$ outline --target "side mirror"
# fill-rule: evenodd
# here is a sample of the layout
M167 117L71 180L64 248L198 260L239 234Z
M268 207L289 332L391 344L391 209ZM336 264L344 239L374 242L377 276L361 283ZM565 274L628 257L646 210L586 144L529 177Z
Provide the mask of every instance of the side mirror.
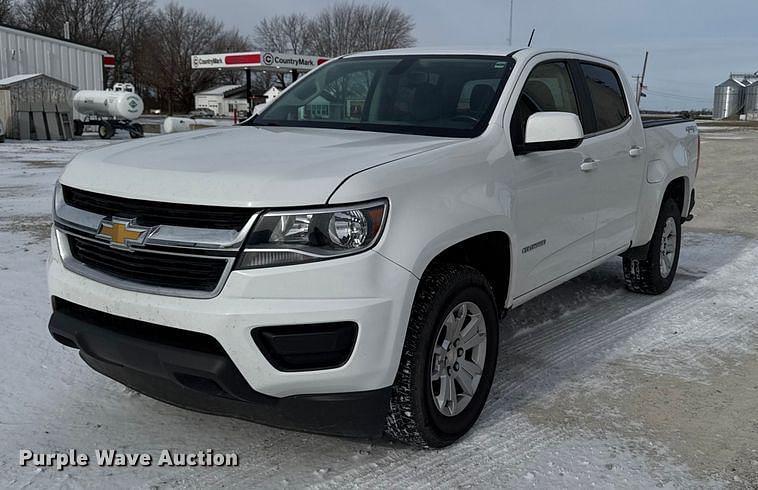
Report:
M530 116L527 121L525 135L525 141L520 154L537 151L546 151L576 148L580 145L584 137L581 121L577 115L569 112L538 112Z

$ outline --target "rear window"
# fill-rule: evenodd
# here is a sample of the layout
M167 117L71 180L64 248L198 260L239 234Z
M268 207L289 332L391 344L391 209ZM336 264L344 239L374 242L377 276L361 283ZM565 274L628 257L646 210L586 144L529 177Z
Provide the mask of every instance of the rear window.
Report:
M629 117L629 113L620 81L615 71L609 68L593 64L581 63L581 69L584 75L596 117L598 132L614 128L623 124Z

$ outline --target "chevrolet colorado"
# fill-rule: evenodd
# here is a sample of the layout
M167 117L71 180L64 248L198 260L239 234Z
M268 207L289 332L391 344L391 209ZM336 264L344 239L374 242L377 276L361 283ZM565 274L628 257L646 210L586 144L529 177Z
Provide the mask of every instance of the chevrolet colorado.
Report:
M473 426L484 406L496 371L499 319L505 312L619 254L629 290L656 295L669 289L677 269L683 221L691 217L699 153L698 129L691 120L642 121L625 74L613 61L577 52L530 48L511 52L409 49L349 55L334 59L298 80L261 113L237 126L163 136L109 146L78 155L66 168L56 185L48 278L53 310L48 329L56 340L77 350L90 367L147 395L186 408L249 419L281 427L352 436L386 435L416 446L439 447L453 443Z

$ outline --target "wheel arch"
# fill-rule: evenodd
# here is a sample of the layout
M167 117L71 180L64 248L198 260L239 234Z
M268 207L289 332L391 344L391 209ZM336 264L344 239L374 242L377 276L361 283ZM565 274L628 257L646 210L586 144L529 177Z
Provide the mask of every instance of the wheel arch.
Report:
M655 224L663 204L671 196L679 207L682 218L686 218L689 214L691 197L691 190L690 177L682 171L676 173L664 182L653 184L645 182L638 207L637 227L632 243L632 249L646 246L650 241L653 234Z
M501 314L505 311L508 300L509 286L511 282L512 262L512 246L510 236L505 231L490 231L468 237L438 252L427 264L422 275L432 268L441 264L458 264L470 266L478 270L485 277L492 287L499 313Z
M687 176L680 176L671 180L667 185L659 204L659 209L668 198L672 198L676 202L683 217L686 217L689 211L689 180Z

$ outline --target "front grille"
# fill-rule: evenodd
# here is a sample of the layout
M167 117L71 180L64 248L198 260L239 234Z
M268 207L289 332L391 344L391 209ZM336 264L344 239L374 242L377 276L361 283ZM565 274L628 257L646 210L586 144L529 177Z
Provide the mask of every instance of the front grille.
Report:
M143 226L171 225L198 228L223 229L233 229L239 231L243 228L255 211L254 209L216 206L209 206L169 203L131 199L101 194L77 189L66 186L62 186L64 200L69 205L76 208L109 217L115 216L132 219L136 219L136 223Z
M108 246L69 235L68 237L70 252L73 258L89 267L125 281L157 287L211 292L215 290L224 272L227 263L225 259L145 252L138 251L134 252L116 250Z

